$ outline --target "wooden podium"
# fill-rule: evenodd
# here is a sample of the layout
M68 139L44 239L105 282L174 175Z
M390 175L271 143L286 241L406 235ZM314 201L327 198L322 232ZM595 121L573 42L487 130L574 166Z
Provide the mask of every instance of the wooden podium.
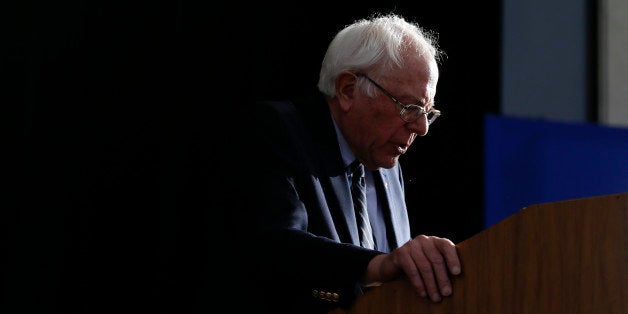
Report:
M462 264L462 274L454 278L453 294L437 304L419 297L406 279L399 279L374 288L358 298L351 309L335 309L329 314L377 313L396 314L462 313L468 314L481 313L535 314L560 313L571 314L582 313L627 314L628 310L626 299L628 295L628 233L627 228L628 192L587 198L533 205L525 208L457 245Z

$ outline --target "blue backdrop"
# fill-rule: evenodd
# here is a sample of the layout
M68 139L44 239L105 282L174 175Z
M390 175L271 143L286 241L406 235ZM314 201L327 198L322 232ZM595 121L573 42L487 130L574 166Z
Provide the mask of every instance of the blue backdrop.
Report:
M527 206L534 204L624 192L628 192L628 129L607 127L594 124L583 124L487 115L485 119L484 143L485 177L484 187L485 198L485 228L498 222Z

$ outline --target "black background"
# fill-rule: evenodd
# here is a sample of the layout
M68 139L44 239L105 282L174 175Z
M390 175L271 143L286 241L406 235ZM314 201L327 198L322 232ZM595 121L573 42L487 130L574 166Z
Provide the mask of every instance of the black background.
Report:
M184 1L119 2L77 1L7 3L2 65L5 81L3 96L14 146L8 149L6 205L2 219L6 234L5 289L7 313L90 313L123 309L159 312L206 311L217 306L214 297L242 293L222 280L231 276L220 267L230 264L226 245L246 248L245 243L231 243L223 219L223 211L236 211L238 205L218 201L246 196L246 191L234 190L233 180L251 180L238 171L241 162L255 163L255 156L264 152L251 149L256 134L238 116L247 112L241 103L252 98L281 98L303 94L315 88L322 55L336 31L355 20L375 12L397 12L440 34L439 44L447 56L442 65L436 100L443 114L426 137L418 139L401 161L404 168L413 232L443 236L459 242L482 230L482 120L485 113L498 112L499 8L497 1L471 2L361 2L348 6L337 2L276 5L231 5ZM261 288L239 283L248 291Z

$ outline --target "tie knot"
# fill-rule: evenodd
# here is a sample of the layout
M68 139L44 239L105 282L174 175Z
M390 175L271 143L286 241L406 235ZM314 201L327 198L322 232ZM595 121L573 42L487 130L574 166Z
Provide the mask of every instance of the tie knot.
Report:
M359 178L363 176L364 176L364 168L363 164L360 163L358 159L356 159L350 164L349 169L352 174L354 178Z

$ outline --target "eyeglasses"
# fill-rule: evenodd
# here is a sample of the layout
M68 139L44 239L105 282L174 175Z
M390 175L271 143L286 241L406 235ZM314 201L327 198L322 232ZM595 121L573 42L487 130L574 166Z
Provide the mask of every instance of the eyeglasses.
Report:
M402 120L409 123L417 120L421 115L425 114L426 116L428 125L432 124L441 114L439 110L432 108L426 111L423 106L418 105L414 104L405 104L400 101L394 96L368 76L362 73L355 74L359 77L364 77L373 84L387 96L396 104L400 106L400 110L399 114Z

